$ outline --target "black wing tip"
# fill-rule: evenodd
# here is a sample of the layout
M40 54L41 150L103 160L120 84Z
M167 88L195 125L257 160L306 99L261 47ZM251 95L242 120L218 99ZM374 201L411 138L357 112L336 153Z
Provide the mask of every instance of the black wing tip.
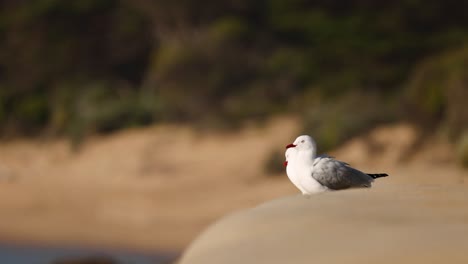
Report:
M379 173L377 174L366 174L368 175L374 179L382 177L386 177L389 175L385 173Z

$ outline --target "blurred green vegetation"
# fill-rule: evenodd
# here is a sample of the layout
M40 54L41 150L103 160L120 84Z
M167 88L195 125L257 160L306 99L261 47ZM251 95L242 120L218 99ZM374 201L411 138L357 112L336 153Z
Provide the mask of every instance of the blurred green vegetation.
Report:
M446 52L438 55L429 57L415 67L415 72L411 74L411 78L405 91L405 99L411 106L413 111L411 117L416 119L418 123L423 123L429 126L437 124L451 141L457 141L468 128L468 109L466 102L468 95L468 44L464 47Z
M412 120L429 129L441 128L456 142L468 124L463 98L467 98L468 28L468 2L451 0L445 1L400 0L387 2L366 0L347 1L261 0L206 1L200 4L194 1L124 0L77 1L41 0L28 1L0 0L0 135L68 135L76 144L89 133L107 133L124 127L145 125L156 122L188 122L204 129L227 129L240 126L245 120L262 120L277 113L295 112L304 116L306 132L314 135L325 150L374 125L403 118Z
M468 168L468 132L465 132L460 139L457 145L457 152L458 160L461 165L466 168Z
M283 150L279 150L275 149L277 150L272 150L263 163L264 163L264 171L269 175L274 176L283 175L285 168L284 161L285 163L285 157L284 152Z
M92 256L90 257L72 257L59 259L52 262L51 264L118 264L119 262L110 257L104 256Z

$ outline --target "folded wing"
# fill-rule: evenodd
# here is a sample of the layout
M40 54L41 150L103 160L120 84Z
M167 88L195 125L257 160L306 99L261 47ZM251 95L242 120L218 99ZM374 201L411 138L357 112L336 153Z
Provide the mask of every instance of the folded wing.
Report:
M374 179L370 176L362 172L351 167L347 163L339 161L327 156L316 157L313 164L312 177L316 180L321 184L333 190L337 190L351 188L370 187Z

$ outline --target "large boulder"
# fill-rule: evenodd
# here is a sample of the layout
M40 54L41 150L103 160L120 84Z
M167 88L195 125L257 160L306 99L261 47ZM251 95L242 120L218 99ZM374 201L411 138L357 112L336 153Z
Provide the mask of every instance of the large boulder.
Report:
M409 263L413 264L442 263L468 263L468 187L461 185L449 186L398 186L324 193L305 197L300 195L282 198L268 202L257 207L227 216L211 226L196 239L183 254L179 264L280 263L343 263L347 264L358 263Z

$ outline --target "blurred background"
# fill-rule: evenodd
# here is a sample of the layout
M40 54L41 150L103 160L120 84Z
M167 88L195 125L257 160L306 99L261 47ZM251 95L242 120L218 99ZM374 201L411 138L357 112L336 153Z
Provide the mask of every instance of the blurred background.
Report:
M404 0L381 2L367 0L343 1L264 0L260 1L234 0L229 1L87 0L78 1L38 0L28 1L0 0L0 209L3 219L0 228L1 240L62 246L66 245L107 246L145 251L171 256L178 253L205 227L215 219L236 209L251 207L269 199L297 192L287 179L282 167L284 146L301 133L310 134L317 140L320 152L330 152L364 169L398 173L389 183L427 182L436 183L449 181L464 184L468 162L468 110L465 102L468 96L468 4L461 1L432 1Z

